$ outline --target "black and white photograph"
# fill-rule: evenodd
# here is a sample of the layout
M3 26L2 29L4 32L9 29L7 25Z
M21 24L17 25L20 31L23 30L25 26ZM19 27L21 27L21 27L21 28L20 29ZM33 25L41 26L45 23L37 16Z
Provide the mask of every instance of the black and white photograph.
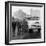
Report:
M31 43L40 42L44 42L44 27L45 29L44 24L44 4L42 3L32 3L24 2L26 3L14 2L9 2L7 3L6 4L6 31L7 29L6 34L6 43L8 41L9 44L18 43L29 43L27 42Z

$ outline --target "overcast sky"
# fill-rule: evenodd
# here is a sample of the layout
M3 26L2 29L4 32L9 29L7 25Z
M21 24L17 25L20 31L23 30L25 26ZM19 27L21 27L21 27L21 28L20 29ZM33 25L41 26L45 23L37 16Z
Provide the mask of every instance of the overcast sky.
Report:
M25 12L25 13L30 15L31 13L31 9L35 9L40 10L40 8L38 7L30 7L18 6L12 6L12 16L14 16L14 13L20 9Z

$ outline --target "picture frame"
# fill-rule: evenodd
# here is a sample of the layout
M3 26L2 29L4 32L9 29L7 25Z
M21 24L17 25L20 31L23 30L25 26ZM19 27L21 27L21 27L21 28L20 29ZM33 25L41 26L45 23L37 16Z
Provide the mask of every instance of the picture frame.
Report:
M13 45L13 44L28 44L28 43L45 43L45 3L37 3L37 2L17 2L17 1L7 1L7 2L5 2L5 44L7 44L7 45ZM24 24L22 24L25 21L25 22L27 21L27 26L26 27L25 26L21 26L25 24L26 25L25 23ZM16 27L14 23L19 23L19 24L16 24L16 25L19 25L20 24L20 26L17 27L17 30ZM34 24L34 23L36 23ZM20 27L22 27L20 28ZM23 29L21 30L21 29ZM24 21L23 20L24 20ZM26 20L26 21L25 20ZM40 24L39 24L40 23ZM22 25L21 24L22 24ZM18 27L19 27L19 28ZM23 28L24 27L24 28ZM28 31L27 31L28 30Z

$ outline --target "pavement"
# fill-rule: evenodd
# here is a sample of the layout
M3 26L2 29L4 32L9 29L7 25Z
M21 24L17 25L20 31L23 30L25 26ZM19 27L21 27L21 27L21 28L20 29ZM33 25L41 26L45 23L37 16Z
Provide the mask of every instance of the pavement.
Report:
M20 33L22 34L16 36L12 36L11 40L12 38L12 40L21 39L34 39L42 37L40 35L40 33L30 33L26 32L28 33L22 33L24 34Z

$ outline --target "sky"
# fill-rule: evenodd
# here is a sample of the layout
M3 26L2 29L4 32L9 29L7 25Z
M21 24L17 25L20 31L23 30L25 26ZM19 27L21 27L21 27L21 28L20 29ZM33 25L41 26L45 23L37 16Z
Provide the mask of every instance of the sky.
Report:
M30 7L18 6L12 6L12 16L14 16L14 13L19 10L20 10L20 9L26 13L26 14L31 15L31 9L40 10L40 8L38 7Z

